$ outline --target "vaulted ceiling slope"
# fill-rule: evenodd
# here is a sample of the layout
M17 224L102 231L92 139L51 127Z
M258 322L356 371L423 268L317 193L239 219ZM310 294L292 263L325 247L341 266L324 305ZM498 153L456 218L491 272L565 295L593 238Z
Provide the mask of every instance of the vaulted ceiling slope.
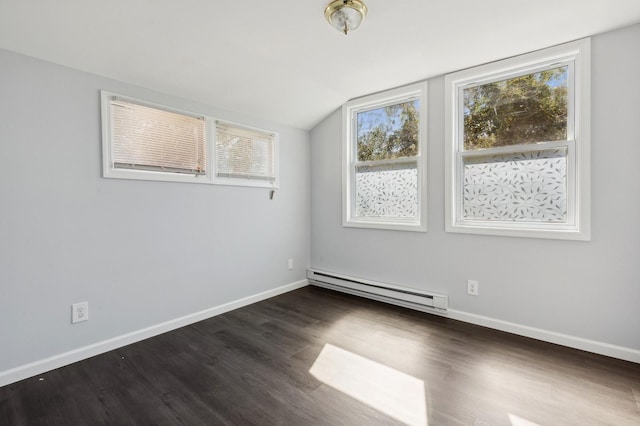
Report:
M55 0L0 0L0 47L70 67L253 116L309 130L348 99L406 84L448 72L515 55L640 22L640 0L547 0L525 1L503 0L365 0L370 12L359 30L345 36L327 24L322 13L329 0L252 0L234 1L212 0Z

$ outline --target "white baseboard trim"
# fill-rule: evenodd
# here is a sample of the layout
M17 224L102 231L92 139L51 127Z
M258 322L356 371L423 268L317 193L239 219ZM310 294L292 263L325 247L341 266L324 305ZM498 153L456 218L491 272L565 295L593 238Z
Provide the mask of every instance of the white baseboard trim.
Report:
M275 296L307 286L309 281L305 279L278 287L273 289L178 318L129 333L56 355L5 371L0 372L0 387L71 364L133 343L198 322Z
M640 363L640 350L614 345L555 332L545 330L487 317L456 310L449 309L445 316L449 318L506 332L569 347L636 363Z

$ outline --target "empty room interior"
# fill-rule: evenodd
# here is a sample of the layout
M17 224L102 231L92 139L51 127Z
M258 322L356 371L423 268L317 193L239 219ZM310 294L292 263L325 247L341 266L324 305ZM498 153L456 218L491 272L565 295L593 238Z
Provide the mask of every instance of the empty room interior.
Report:
M640 425L640 178L634 175L640 156L640 2L636 0L550 1L298 0L264 1L0 1L0 425L160 424L283 425Z

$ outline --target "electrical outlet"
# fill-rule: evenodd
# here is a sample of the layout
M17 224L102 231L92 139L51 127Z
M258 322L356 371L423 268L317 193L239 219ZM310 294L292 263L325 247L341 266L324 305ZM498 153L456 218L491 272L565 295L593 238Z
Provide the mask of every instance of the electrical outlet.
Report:
M289 260L288 258L288 270L293 270L294 268L294 260L290 258Z
M469 295L478 296L479 292L479 282L474 280L468 280L467 283L467 294Z
M89 320L88 302L81 302L79 303L72 304L72 323L76 323Z

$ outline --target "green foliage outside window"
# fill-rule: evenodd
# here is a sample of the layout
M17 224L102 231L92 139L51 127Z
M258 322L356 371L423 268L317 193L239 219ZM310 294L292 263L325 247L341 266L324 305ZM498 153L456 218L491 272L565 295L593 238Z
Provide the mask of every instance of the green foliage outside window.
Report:
M406 102L357 113L357 155L358 161L368 161L385 160L417 156L419 147L419 99Z
M464 150L471 150L520 144L562 140L567 139L567 66L534 73L506 80L499 81L464 89Z

